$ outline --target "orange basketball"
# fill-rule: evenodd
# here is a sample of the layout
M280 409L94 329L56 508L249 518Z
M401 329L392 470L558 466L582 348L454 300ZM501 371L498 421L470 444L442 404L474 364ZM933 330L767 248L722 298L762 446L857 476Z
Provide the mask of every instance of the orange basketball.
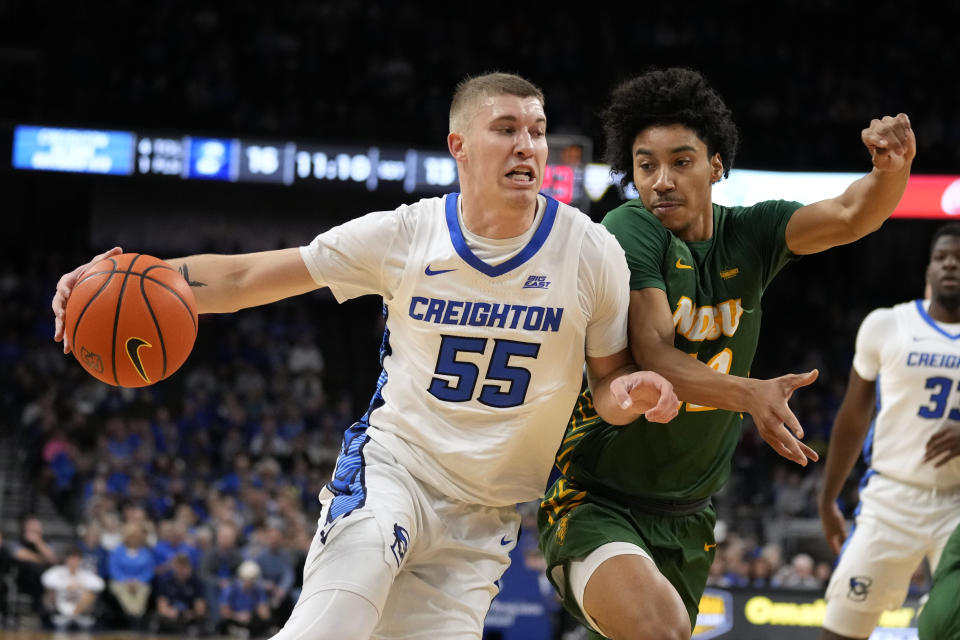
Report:
M118 255L98 262L86 271L72 291L65 308L65 333L75 357L90 374L108 384L125 387L143 387L169 377L184 363L194 345L198 324L196 302L192 291L181 275L166 262L148 255L132 253Z

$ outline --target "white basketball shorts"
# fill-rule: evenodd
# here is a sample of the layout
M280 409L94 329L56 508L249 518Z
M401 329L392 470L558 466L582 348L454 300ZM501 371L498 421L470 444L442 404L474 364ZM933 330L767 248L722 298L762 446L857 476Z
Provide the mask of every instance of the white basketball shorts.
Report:
M935 490L910 486L875 473L869 479L860 496L860 505L853 532L847 540L826 591L827 606L823 627L835 633L850 637L866 637L870 635L883 611L901 606L907 594L911 577L925 556L934 570L947 540L960 521L960 487L949 490Z
M463 503L443 495L419 481L396 462L391 453L363 432L348 440L338 461L333 481L336 495L325 488L321 496L323 508L317 532L305 563L303 591L297 606L310 606L310 596L325 590L346 590L368 599L376 608L381 618L372 637L386 639L444 638L477 640L482 637L483 620L498 589L496 583L509 565L509 553L518 540L520 516L515 507L488 507Z

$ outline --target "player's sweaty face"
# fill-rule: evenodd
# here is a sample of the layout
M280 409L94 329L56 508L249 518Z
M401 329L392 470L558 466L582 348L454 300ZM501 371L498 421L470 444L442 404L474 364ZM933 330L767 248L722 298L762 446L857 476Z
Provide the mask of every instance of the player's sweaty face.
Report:
M701 226L694 224L699 220L712 220L711 185L722 177L722 166L718 154L709 157L705 143L691 130L681 124L663 126L652 126L640 132L635 139L632 148L634 182L644 206L680 238L688 241L705 239L700 237L685 237Z
M934 298L955 300L960 297L960 237L949 235L944 235L938 238L932 249L927 271L927 281L931 287ZM955 308L955 304L950 307Z
M468 178L482 190L484 197L500 200L505 198L513 205L522 206L533 205L542 184L548 151L546 137L546 119L542 103L536 98L501 95L487 97L482 100L473 117L464 138L467 159L462 169L469 174Z

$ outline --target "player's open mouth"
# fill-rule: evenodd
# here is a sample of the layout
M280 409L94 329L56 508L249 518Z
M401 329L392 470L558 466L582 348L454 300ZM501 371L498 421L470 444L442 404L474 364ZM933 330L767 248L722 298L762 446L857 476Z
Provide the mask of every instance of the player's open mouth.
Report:
M524 168L517 168L504 175L513 181L521 183L529 183L534 182L534 176L532 170Z

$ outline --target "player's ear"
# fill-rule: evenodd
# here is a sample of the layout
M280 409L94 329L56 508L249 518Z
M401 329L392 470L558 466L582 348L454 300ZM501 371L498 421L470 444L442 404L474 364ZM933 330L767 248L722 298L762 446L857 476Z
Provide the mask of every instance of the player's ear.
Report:
M455 160L459 161L465 157L464 140L463 134L456 132L450 132L447 139L448 145L448 149Z
M715 153L710 161L711 165L711 183L717 183L722 179L724 170L723 162L719 153Z

